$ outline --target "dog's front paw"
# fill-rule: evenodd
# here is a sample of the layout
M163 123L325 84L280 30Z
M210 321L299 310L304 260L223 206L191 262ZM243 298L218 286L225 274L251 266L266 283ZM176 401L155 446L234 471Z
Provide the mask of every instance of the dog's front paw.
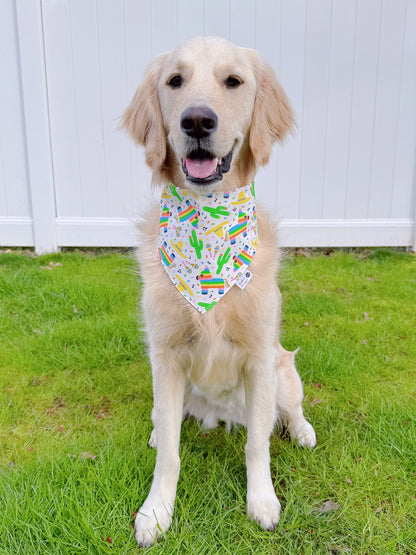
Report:
M274 492L263 494L259 493L248 495L247 500L247 510L249 517L256 521L264 528L270 531L274 531L278 524L280 516L281 505Z
M169 527L171 523L173 510L166 506L160 502L152 502L148 498L140 509L135 519L135 536L139 547L147 547L152 545L158 537L160 537Z

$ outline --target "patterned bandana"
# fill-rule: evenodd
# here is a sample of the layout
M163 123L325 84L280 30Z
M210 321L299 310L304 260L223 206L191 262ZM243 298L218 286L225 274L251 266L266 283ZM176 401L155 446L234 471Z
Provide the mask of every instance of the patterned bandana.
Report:
M251 273L247 269L255 255L257 243L257 228L254 183L228 193L208 194L198 194L172 185L165 187L161 197L159 237L159 253L162 264L178 291L197 309L203 314L215 305L235 283L243 289L251 278Z

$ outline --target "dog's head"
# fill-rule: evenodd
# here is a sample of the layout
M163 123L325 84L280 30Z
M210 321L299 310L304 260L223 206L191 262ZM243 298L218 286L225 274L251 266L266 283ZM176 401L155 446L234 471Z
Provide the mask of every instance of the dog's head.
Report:
M206 192L217 190L228 190L245 185L253 179L257 166L267 163L274 142L283 140L294 125L293 114L287 97L270 67L262 61L256 51L236 46L222 38L192 38L173 52L160 56L151 65L123 117L123 125L137 142L145 146L146 161L152 170L154 182L170 181L178 186Z

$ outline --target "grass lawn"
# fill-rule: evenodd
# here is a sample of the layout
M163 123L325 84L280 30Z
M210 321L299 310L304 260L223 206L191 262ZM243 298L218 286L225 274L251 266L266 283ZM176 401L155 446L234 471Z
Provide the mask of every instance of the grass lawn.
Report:
M296 361L305 386L304 411L317 432L318 446L312 451L303 450L276 433L271 440L272 476L283 509L279 526L274 533L265 532L245 516L245 431L239 428L228 435L222 427L206 433L193 420L183 423L181 447L182 466L173 524L163 541L144 552L178 554L261 554L416 553L416 256L396 251L382 250L317 256L287 256L279 278L284 299L283 344L286 349L301 348ZM137 301L140 291L132 258L122 254L63 253L40 258L14 252L0 255L0 554L138 554L132 530L132 515L145 499L151 483L156 452L147 447L152 403L151 379L144 338L137 325Z

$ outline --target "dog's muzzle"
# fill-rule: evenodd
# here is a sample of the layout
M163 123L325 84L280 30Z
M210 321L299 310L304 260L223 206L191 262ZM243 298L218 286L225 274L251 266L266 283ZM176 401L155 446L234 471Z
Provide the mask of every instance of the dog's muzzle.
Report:
M205 106L193 106L184 110L181 116L180 125L181 131L190 139L190 143L196 143L196 148L190 150L187 156L182 159L182 168L188 181L199 185L209 184L222 179L224 173L228 172L231 166L232 154L232 150L224 157L220 158L216 156L205 146L210 144L210 136L217 130L218 124L218 119L216 114L209 108Z

